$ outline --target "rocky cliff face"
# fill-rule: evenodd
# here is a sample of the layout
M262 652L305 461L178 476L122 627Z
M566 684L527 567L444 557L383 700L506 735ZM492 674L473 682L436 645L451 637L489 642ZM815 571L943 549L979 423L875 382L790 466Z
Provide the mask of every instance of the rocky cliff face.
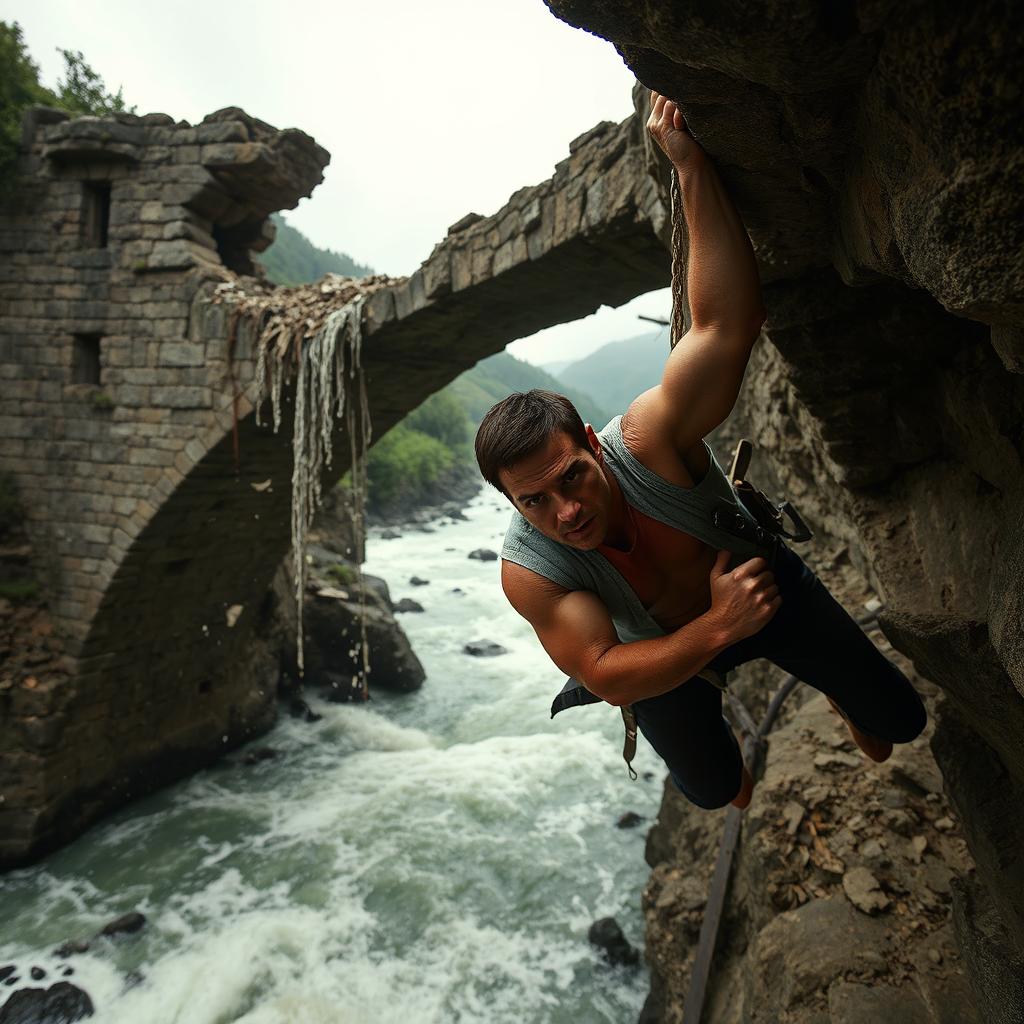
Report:
M1024 187L1024 125L1019 81L1024 15L1010 4L735 3L726 6L597 0L547 0L555 15L612 41L642 83L678 100L694 135L712 155L740 208L757 250L769 313L766 335L753 359L739 420L773 459L778 477L815 519L848 543L851 556L886 602L885 633L942 692L932 746L978 870L952 887L958 936L985 1020L1023 1019L1010 965L1024 950L1024 744L1024 541Z

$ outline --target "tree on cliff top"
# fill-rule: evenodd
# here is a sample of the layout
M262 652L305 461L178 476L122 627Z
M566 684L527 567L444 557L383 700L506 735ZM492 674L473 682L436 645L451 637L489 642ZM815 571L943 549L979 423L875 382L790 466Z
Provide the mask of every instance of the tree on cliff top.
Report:
M135 113L135 105L126 108L123 96L123 87L119 86L116 94L109 92L102 77L86 62L81 52L58 48L64 59L65 66L63 79L58 79L58 105L77 114L103 115L118 112Z
M126 108L120 87L115 95L108 91L101 76L94 71L79 51L60 49L65 65L63 78L57 80L57 93L43 86L39 79L39 69L26 49L20 24L0 21L0 178L5 180L17 155L21 139L21 120L24 109L38 104L62 108L74 114L105 114L120 111L134 112L134 107Z
M10 24L0 21L0 170L6 170L14 160L20 143L21 131L21 115L25 108L35 104L57 105L58 101L54 93L42 86L39 81L39 69L28 53L23 40L20 26L16 23Z

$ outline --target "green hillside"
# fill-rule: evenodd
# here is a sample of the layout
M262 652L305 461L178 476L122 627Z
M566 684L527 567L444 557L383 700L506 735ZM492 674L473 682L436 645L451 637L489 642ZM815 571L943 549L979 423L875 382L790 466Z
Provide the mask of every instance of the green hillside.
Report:
M670 350L667 329L606 345L587 357L564 368L557 376L563 387L571 386L584 392L614 415L623 413L637 395L659 383Z
M505 351L482 360L470 370L465 372L445 389L456 397L474 424L478 424L491 406L513 392L525 391L535 388L550 390L566 395L576 406L585 422L591 422L599 431L612 416L604 404L596 401L582 389L571 387L535 366L517 359Z
M347 254L321 249L315 246L300 232L288 224L280 214L275 213L270 217L276 228L275 241L259 257L259 262L266 268L268 278L277 285L295 285L315 281L328 272L354 277L362 277L373 273L371 268L357 263Z

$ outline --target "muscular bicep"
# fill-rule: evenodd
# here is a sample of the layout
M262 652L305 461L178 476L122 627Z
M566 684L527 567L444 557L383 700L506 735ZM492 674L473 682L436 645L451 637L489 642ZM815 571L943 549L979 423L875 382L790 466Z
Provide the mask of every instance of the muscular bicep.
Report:
M603 655L620 642L607 608L597 596L587 591L571 591L559 586L531 571L508 561L502 563L502 586L511 604L533 627L543 647L559 669L580 681L598 696L602 696L597 666Z
M643 397L651 402L652 412L663 422L679 451L689 448L723 422L734 407L759 329L751 325L747 328L694 327L679 341L666 362L661 384Z

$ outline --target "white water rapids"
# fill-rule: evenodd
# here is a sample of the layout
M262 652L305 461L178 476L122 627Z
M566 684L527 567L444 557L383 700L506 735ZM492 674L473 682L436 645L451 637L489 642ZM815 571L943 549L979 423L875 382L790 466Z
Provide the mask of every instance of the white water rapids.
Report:
M365 571L388 579L394 599L413 596L427 610L399 617L428 673L421 691L399 697L374 691L368 707L310 702L325 718L314 725L284 717L257 745L276 749L277 758L245 767L239 756L114 814L41 864L1 878L0 965L15 963L23 986L60 981L59 962L74 966L72 981L90 993L99 1024L448 1024L626 1024L636 1019L648 987L645 969L607 968L585 937L593 919L613 915L636 946L643 940L639 898L648 870L643 858L644 832L656 814L663 771L642 742L635 762L641 779L630 783L621 755L621 717L606 705L568 710L552 723L547 710L563 679L500 592L497 563L468 559L475 547L498 549L509 512L488 492L467 508L468 519L386 541L370 536ZM68 938L85 938L130 909L143 911L149 922L137 935L95 943L92 952L60 962L51 952ZM494 640L510 652L491 659L463 654L464 642ZM647 819L639 829L619 830L614 823L628 809ZM47 970L46 982L28 981L33 964ZM413 574L431 581L421 588L407 585ZM0 1003L15 989L0 986Z

